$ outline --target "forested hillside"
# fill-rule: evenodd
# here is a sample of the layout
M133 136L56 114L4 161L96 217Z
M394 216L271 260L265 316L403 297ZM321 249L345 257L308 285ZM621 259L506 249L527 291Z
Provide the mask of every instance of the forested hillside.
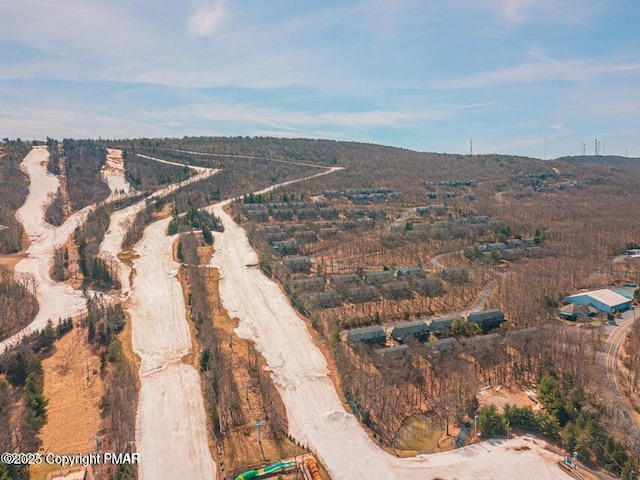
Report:
M15 212L24 202L28 193L28 178L20 169L20 163L27 154L30 148L28 144L18 139L14 141L5 141L0 148L0 204L0 253L14 253L21 249L23 229L19 222L15 219Z

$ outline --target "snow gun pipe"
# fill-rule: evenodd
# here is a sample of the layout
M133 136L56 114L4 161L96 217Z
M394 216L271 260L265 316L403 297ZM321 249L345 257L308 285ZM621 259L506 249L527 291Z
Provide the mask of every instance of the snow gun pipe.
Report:
M249 480L259 478L279 472L290 468L295 466L297 464L294 462L279 462L257 470L249 470L235 477L235 480Z
M322 480L320 474L316 461L314 458L310 457L305 460L305 464L307 467L312 478L312 480Z

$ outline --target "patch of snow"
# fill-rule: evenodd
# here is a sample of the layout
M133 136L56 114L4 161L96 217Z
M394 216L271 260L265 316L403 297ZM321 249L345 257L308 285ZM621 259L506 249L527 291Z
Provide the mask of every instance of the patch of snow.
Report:
M172 273L176 272L180 265L173 260L172 249L175 237L168 237L165 233L171 218L155 222L146 228L142 239L134 249L139 256L134 262L135 275L128 309L132 324L132 344L134 352L140 357L140 376L141 384L136 421L136 447L142 458L139 468L139 478L144 480L203 479L215 479L215 466L208 447L205 410L201 391L199 374L192 366L180 362L191 350L192 346L188 322L185 316L185 304L181 285Z
M110 188L112 197L119 197L128 194L131 187L125 176L125 170L122 155L122 150L116 149L107 149L107 154L106 161L101 171L102 177L109 187Z
M45 211L59 186L59 179L47 171L46 167L49 153L45 146L32 148L19 167L28 175L30 181L29 192L24 204L16 213L17 220L21 222L31 242L27 252L27 257L16 264L15 269L16 278L26 274L33 275L37 284L37 298L39 305L39 312L31 323L18 333L0 342L0 351L13 344L25 335L45 327L50 318L55 324L59 319L77 315L85 309L85 301L81 292L63 283L52 280L49 273L52 266L54 250L65 244L77 226L81 224L94 206L87 207L69 217L63 225L55 227L45 221Z

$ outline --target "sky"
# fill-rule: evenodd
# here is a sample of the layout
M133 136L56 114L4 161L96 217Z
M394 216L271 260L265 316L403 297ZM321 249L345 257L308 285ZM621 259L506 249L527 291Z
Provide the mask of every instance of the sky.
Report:
M365 0L356 1L256 0L0 0L0 138L97 138L180 137L187 135L307 137L375 143L431 152L469 153L473 141L473 153L503 153L548 158L582 153L593 154L596 137L600 142L600 154L640 156L640 3L636 0Z

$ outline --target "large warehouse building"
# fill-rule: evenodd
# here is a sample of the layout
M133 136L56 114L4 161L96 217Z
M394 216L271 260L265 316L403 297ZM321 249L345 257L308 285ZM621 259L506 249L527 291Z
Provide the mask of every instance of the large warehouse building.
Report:
M590 305L603 312L611 314L628 310L631 305L631 300L620 294L608 289L602 289L594 291L576 294L565 298L565 302L580 305Z

